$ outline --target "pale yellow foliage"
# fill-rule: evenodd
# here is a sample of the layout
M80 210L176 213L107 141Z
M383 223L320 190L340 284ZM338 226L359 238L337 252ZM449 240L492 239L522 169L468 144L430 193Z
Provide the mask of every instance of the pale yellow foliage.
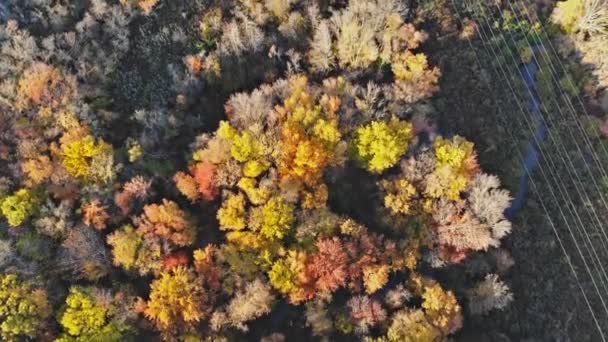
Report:
M363 277L366 293L372 294L386 285L388 281L389 274L390 270L388 265L384 265L378 266L367 267L363 269Z
M384 206L389 209L395 214L401 214L406 215L411 213L413 199L417 192L414 186L407 180L404 178L392 181L384 180L380 183L386 192L384 199Z
M53 167L49 157L44 155L33 159L28 160L21 165L22 171L26 174L27 178L27 186L35 186L43 183L49 179L53 172Z

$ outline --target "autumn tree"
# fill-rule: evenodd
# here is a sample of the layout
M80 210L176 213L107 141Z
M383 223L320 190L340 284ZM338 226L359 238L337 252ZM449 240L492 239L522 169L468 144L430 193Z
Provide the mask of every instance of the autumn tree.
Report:
M283 123L281 134L281 152L278 162L278 170L282 181L295 181L311 187L316 186L325 168L335 164L339 161L341 134L338 128L337 112L341 104L340 99L336 97L330 97L326 95L317 100L309 93L307 77L302 76L290 78L291 94L284 101L282 106L276 107L278 117Z
M106 228L107 221L110 218L107 212L107 207L102 205L99 200L94 200L82 206L83 216L83 222L87 225L92 226L98 230L102 230Z
M125 225L107 236L107 241L111 248L114 265L122 267L128 271L136 271L143 275L150 273L158 274L170 264L177 260L174 252L180 247L191 245L194 241L196 234L196 228L190 217L174 202L164 199L161 204L151 204L144 207L142 215L134 219L135 229L130 225Z
M422 53L414 53L408 51L396 54L391 65L392 70L395 77L394 89L397 96L404 101L408 103L413 103L428 97L439 90L438 82L440 75L439 69L435 67L431 67L428 62L427 56Z
M197 164L192 168L191 172L197 185L198 185L198 190L202 198L208 201L212 200L217 196L218 192L217 188L214 182L215 173L217 167L213 163L206 161Z
M287 256L274 262L268 273L270 284L278 291L284 295L286 295L291 303L298 304L304 301L314 298L315 294L314 280L307 276L306 269L306 263L307 257L306 253L300 251L292 250L288 252Z
M28 183L25 183L29 186L36 186L41 184L48 180L51 176L53 171L53 166L49 157L45 155L41 155L34 158L30 159L21 164L21 169L27 176Z
M126 215L130 212L137 201L143 201L149 197L151 188L151 180L145 178L141 176L136 176L129 181L124 184L121 191L115 194L114 199L117 206L121 209L122 213Z
M43 63L36 63L24 71L23 75L19 81L17 90L16 107L21 110L26 109L32 106L40 106L55 109L60 106L67 104L75 89L74 79L66 79L58 69Z
M23 338L30 338L34 339L43 333L47 318L51 315L51 306L48 301L45 290L34 288L21 280L14 274L7 273L0 276L0 335L4 341L19 341Z
M129 317L116 317L120 312L118 306L127 305L130 303L119 302L124 297L118 297L112 298L110 293L104 293L95 288L89 288L72 286L65 301L65 306L60 314L58 319L64 331L63 335L56 340L61 342L80 341L123 341L128 330L132 329L126 321Z
M221 229L240 230L244 229L246 225L246 208L245 199L242 194L229 194L226 200L222 203L222 207L218 210L217 215Z
M445 291L439 284L435 283L424 286L422 297L423 301L422 306L429 321L445 335L453 333L461 328L462 324L461 308L454 295L451 291Z
M59 249L57 257L57 270L64 273L68 278L77 279L84 279L92 281L96 281L108 274L110 270L109 257L103 241L96 231L91 228L81 225L71 230Z
M316 242L316 252L307 264L307 271L316 281L315 287L320 291L330 293L334 291L338 288L345 285L348 275L348 256L344 249L343 245L338 238L320 240Z
M64 135L61 139L60 152L63 167L74 177L87 181L107 183L112 179L114 175L112 170L113 160L113 152L111 146L100 139L96 139L87 132L86 128L82 127Z
M159 331L170 333L171 331L178 332L182 329L190 330L208 315L208 297L202 285L201 279L190 269L183 267L177 267L170 271L163 272L158 279L154 280L150 286L150 297L146 304L144 312L145 316L153 322Z
M174 175L173 179L178 190L187 198L192 202L197 201L200 197L199 190L195 178L190 175L180 171Z
M499 279L498 275L494 274L488 274L485 278L468 291L467 294L469 305L469 310L474 314L487 314L493 310L503 310L509 303L513 301L514 296L513 295L505 283Z
M283 239L289 231L294 221L293 214L293 207L279 197L272 197L261 209L260 233L266 238L270 240L279 239Z
M132 227L127 225L115 231L107 237L107 243L111 246L113 263L116 266L120 266L127 270L130 270L135 267L138 260L140 249L143 244L143 239Z
M20 225L35 213L38 209L40 201L37 194L33 190L27 189L20 189L11 195L0 199L0 211L11 227L15 227Z
M393 317L387 332L387 340L391 342L396 342L400 341L407 342L431 342L436 341L441 338L441 332L429 322L422 310L418 309L406 309L397 312Z
M144 207L144 213L136 220L137 230L140 235L147 237L154 237L166 240L178 246L186 246L192 244L196 235L196 229L191 220L184 211L182 211L176 203L165 199L164 198L161 204L151 204Z
M266 314L269 313L276 298L271 291L271 287L260 279L256 279L247 284L243 290L238 292L230 301L226 307L225 311L218 311L214 312L210 322L213 330L218 330L223 327L227 326L232 326L244 331L248 330L246 323Z
M415 187L406 179L398 179L389 181L385 179L380 183L386 194L384 197L384 206L390 210L394 214L401 214L405 215L412 214L415 208L415 198L417 191Z
M355 325L358 332L363 333L368 332L370 328L382 323L387 319L387 313L379 301L366 296L356 296L349 299L347 303L349 310L350 318Z
M429 177L426 190L427 195L434 197L440 197L445 196L452 200L457 200L460 194L465 188L470 177L478 168L476 158L474 152L472 143L459 136L455 136L452 140L442 138L438 138L434 143L434 147L437 164L436 169Z
M360 127L354 132L354 136L352 140L351 147L354 158L361 163L361 165L371 172L380 173L386 169L394 166L407 151L410 141L413 137L412 132L412 127L410 123L401 121L396 118L392 118L389 122L379 121L372 122L368 125Z

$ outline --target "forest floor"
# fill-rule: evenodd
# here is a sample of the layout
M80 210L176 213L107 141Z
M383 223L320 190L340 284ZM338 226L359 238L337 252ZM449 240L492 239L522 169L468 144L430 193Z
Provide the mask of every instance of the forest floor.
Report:
M537 198L530 195L523 208L514 218L512 234L505 241L506 249L510 251L515 263L505 277L515 296L514 302L504 310L467 322L456 340L472 341L596 341L600 338L564 254L558 244L555 233L548 221ZM517 150L523 151L531 135L521 131L514 138L507 132L518 127L504 127L497 117L505 114L507 118L516 117L518 109L507 87L492 69L492 61L479 45L475 45L473 50L466 39L459 39L459 23L447 1L437 1L432 13L426 13L419 19L431 37L425 48L434 63L442 70L441 91L432 101L440 127L449 127L450 131L464 136L475 143L482 169L499 176L505 186L514 194L518 189L518 180L523 172ZM507 124L514 122L507 119Z

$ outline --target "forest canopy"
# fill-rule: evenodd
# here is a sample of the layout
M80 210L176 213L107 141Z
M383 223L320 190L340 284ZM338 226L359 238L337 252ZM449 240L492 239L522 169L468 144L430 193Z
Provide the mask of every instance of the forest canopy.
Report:
M403 0L308 1L304 0L223 1L101 0L64 2L9 0L0 19L0 335L2 340L107 341L153 340L182 341L265 341L304 340L425 341L446 340L458 332L469 317L505 308L514 297L494 269L465 273L470 259L496 256L512 225L504 214L512 199L497 177L483 171L473 143L463 136L440 129L424 109L439 90L441 72L424 50L430 36L415 25Z

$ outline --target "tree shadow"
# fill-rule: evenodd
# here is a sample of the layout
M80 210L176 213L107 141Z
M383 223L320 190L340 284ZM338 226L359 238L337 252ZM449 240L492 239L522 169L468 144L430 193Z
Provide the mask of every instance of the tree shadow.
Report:
M546 139L540 147L546 152L540 159L542 172L556 176L551 182L538 171L532 175L540 196L530 191L522 209L513 219L513 232L503 243L515 260L515 266L501 277L507 281L515 295L515 301L503 311L480 317L468 315L465 327L457 336L457 340L561 340L571 338L581 342L602 339L568 262L573 266L598 320L606 320L594 283L602 290L602 267L608 260L604 247L601 227L608 214L602 200L602 192L606 194L600 165L608 165L608 157L601 152L608 146L599 132L603 124L601 102L596 99L606 93L600 82L592 72L597 66L586 59L571 37L560 35L548 24L553 2L531 2L519 21L504 19L512 9L504 2L500 12L493 3L485 3L489 16L481 18L459 6L460 21L451 1L426 1L426 13L419 13L418 19L434 37L428 47L429 55L442 71L441 92L433 101L440 126L448 126L475 143L483 169L500 176L504 186L514 194L519 190L519 179L525 175L519 154L524 154L533 134L529 127L516 119L521 115L519 106L527 102L526 90L516 67L522 64L509 59L501 60L490 52L515 53L516 60L526 56L525 37L530 43L538 32L549 53L538 56L541 71L535 79L543 106L543 117L554 140ZM492 35L488 26L481 34L474 29L475 18L478 25L492 25L493 33L506 35L506 42ZM555 49L570 53L557 55L550 48L545 33L549 35ZM541 22L542 30L530 23L528 19ZM499 69L510 70L505 79ZM582 257L576 250L578 244L583 250ZM560 198L569 198L572 202L566 203ZM569 254L564 255L560 242ZM592 271L586 272L585 261ZM552 169L548 169L551 159L554 163ZM565 197L561 197L558 188L562 189ZM552 65L557 73L549 73Z

